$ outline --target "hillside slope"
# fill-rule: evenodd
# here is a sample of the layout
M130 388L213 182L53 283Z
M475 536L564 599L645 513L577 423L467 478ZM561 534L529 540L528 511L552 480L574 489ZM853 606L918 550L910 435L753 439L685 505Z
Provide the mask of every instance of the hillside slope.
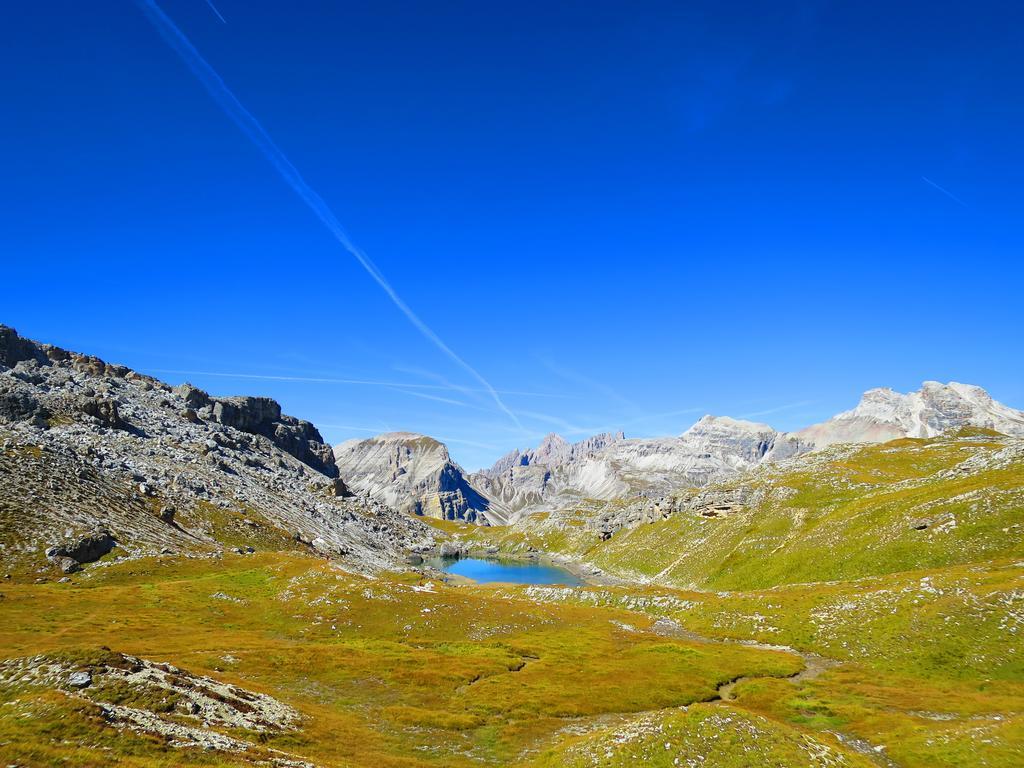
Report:
M227 549L300 549L333 557L364 570L398 564L407 548L430 542L430 534L420 524L376 502L350 497L314 425L282 414L278 403L266 398L214 398L189 385L173 388L155 379L95 358L23 339L10 328L0 327L0 553L6 573L48 577L103 558L147 555L165 551L215 555Z
M589 502L556 512L534 515L503 531L469 532L473 538L502 544L511 552L530 546L588 561L608 573L637 582L716 589L749 589L804 582L842 580L901 571L1024 555L1024 440L984 430L968 429L931 439L907 438L869 446L837 446L782 462L762 465L744 475L700 489L680 491L666 498Z

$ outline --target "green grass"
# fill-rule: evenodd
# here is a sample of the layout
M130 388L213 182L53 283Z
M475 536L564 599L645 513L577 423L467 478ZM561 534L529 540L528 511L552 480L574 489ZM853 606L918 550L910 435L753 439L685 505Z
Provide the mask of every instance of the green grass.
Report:
M790 675L801 668L799 657L744 648L715 648L622 627L625 623L648 624L650 619L613 608L545 605L485 588L436 586L434 592L414 591L405 579L368 580L341 573L318 560L289 554L268 554L217 560L153 559L114 565L76 577L76 584L13 585L4 592L0 655L12 659L39 653L60 654L88 667L101 645L271 694L299 709L307 718L301 735L271 736L267 746L286 748L328 765L418 765L507 764L538 743L547 742L566 720L678 706L713 697L716 685L741 675ZM51 738L0 708L0 754L18 756L33 743ZM55 694L39 690L22 703L38 702ZM82 743L71 737L65 749L73 753ZM112 691L123 701L132 698L130 691ZM145 702L158 711L166 702ZM88 722L87 709L73 716ZM61 699L65 708L80 704Z
M720 593L619 587L583 590L533 590L539 600L631 607L652 617L671 618L690 631L713 639L785 645L838 662L815 678L793 682L762 677L737 684L734 705L823 739L836 730L886 751L900 766L1019 765L1024 757L1024 661L1020 637L1024 629L1024 562L1013 560L887 575L851 582L786 586L760 591Z
M786 584L854 579L909 570L1024 556L1024 458L998 463L996 454L1015 442L983 430L966 430L952 436L926 440L908 439L856 449L833 449L788 470L768 465L743 478L721 484L725 488L743 485L760 492L760 500L738 512L711 518L683 510L664 520L619 531L605 542L582 523L604 504L591 501L573 512L537 516L509 529L464 529L454 535L470 541L496 543L508 552L519 552L529 546L591 562L609 573L634 581L719 590L766 588ZM954 467L970 458L989 460L990 467L956 473Z
M876 763L828 738L817 738L767 718L730 706L697 705L685 711L677 710L657 713L598 730L582 737L570 738L562 745L543 754L533 764L539 768L623 768L641 765L653 768L674 768L681 765L709 768L748 768L752 766L783 768L790 766L821 765L859 767L868 768Z
M827 454L801 469L768 468L745 480L763 489L758 505L714 519L687 512L599 541L586 522L599 503L540 517L523 527L497 530L429 520L441 532L479 546L493 543L512 555L530 548L573 555L636 581L627 586L582 589L427 583L411 573L364 579L296 550L287 533L250 514L198 507L195 520L228 546L256 546L256 555L215 558L165 557L112 562L71 576L71 583L11 581L0 585L0 660L47 654L74 668L96 668L117 653L136 655L273 696L302 713L299 731L262 734L227 732L254 745L242 754L173 748L162 739L110 726L95 702L119 703L176 718L174 694L107 681L78 695L23 680L0 685L0 765L236 766L265 763L279 752L323 766L735 766L1015 766L1024 764L1024 555L1021 542L1023 466L991 461L1010 441L979 430L954 438L902 441ZM833 661L819 675L788 679L805 667L796 653L741 644L748 641L784 646ZM966 473L948 471L970 456L987 457L988 466ZM728 703L715 700L718 685L739 678Z
M473 586L423 585L406 577L369 580L338 571L318 560L286 552L201 560L163 558L120 563L75 576L75 584L14 584L3 590L0 656L12 659L46 652L79 669L100 665L111 649L164 662L274 696L303 713L300 732L267 735L256 748L281 750L327 766L628 765L642 756L653 766L670 757L702 755L708 765L806 765L810 748L846 765L869 765L831 734L838 731L884 750L902 766L1013 765L1021 754L1024 686L1016 624L1024 591L1024 569L1014 561L881 577L854 583L806 585L734 594L625 587L584 590ZM93 705L53 689L0 689L0 752L7 764L51 764L73 755L77 765L99 765L114 756L128 765L245 765L268 753L217 756L173 748L140 733L116 737ZM792 653L662 636L652 631L653 621L665 617L709 638L755 639L823 654L843 662L815 679L794 683L784 679L804 667ZM89 692L90 697L166 713L172 702L159 692L109 687ZM729 705L698 703L714 698L717 684L743 676ZM642 738L620 742L617 732L635 721L655 729ZM717 739L710 736L725 711L731 719ZM876 600L876 594L895 596L896 604Z

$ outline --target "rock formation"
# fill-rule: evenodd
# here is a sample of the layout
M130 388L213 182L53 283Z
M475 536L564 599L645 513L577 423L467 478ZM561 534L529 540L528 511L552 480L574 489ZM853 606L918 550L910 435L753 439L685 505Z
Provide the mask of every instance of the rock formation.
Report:
M432 438L409 432L386 433L366 440L352 440L336 446L334 450L335 461L349 488L410 514L443 519L457 519L488 524L505 522L505 515L497 509L468 482L464 471L451 459L446 447Z
M316 428L309 422L282 414L280 405L272 399L264 397L233 397L220 399L206 397L206 403L195 414L201 418L207 417L221 424L252 434L265 436L281 449L329 477L336 477L338 472L333 460L333 453ZM196 393L206 394L185 384L194 403L202 399Z
M215 555L227 548L244 551L266 547L309 550L344 561L354 568L371 570L403 562L407 550L431 542L431 534L424 526L374 500L353 498L338 474L331 451L311 423L285 415L276 401L258 397L216 398L187 384L175 389L160 381L99 359L23 339L12 329L0 325L0 557L9 568L74 570L110 552L129 557L166 551Z
M933 437L950 430L967 426L987 428L1012 436L1024 436L1024 413L997 402L981 387L953 382L945 384L928 380L918 392L902 394L887 388L872 389L865 393L857 407L834 417L826 422L803 429L794 435L818 448L837 443L858 442L881 442L901 437Z

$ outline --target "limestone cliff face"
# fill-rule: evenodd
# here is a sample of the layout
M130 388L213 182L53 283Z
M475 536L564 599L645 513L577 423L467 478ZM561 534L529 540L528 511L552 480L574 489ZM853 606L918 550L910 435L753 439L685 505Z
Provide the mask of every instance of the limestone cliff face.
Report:
M856 442L879 442L902 437L933 437L949 430L964 427L988 428L1012 436L1024 436L1024 413L997 402L981 387L953 382L945 384L929 380L918 391L904 394L885 388L872 389L865 393L857 407L820 424L812 426L795 433L796 437L818 448L837 443Z
M406 513L442 519L457 519L484 524L505 523L505 516L497 509L467 481L464 471L451 458L445 446L433 438L409 432L385 433L369 439L348 441L335 447L334 454L337 467L349 488L358 493L363 493Z

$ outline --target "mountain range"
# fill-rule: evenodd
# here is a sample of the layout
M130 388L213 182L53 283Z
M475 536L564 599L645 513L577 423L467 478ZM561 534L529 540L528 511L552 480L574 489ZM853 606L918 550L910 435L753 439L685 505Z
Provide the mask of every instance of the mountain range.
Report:
M272 532L376 568L400 560L416 541L430 542L430 530L408 527L417 518L459 520L486 525L503 525L586 501L661 499L683 488L697 488L837 443L882 442L900 437L930 437L965 426L991 429L1010 436L1024 436L1024 413L993 400L980 386L926 381L920 390L903 395L887 388L867 391L856 408L796 432L782 432L764 424L708 414L678 436L627 439L622 432L599 434L574 443L551 433L536 448L510 451L489 468L469 473L453 460L445 444L428 436L401 431L327 446L313 423L282 414L279 403L264 397L214 397L188 384L175 386L91 356L24 339L11 329L0 325L0 420L6 427L8 478L26 487L53 473L76 476L105 507L90 524L93 514L70 515L68 495L82 490L53 481L38 489L31 530L41 539L14 545L19 550L59 546L67 530L83 536L85 528L123 528L122 542L144 549L223 546L233 525L260 525ZM177 516L172 524L160 523L160 515Z
M683 487L699 487L749 470L763 463L793 457L838 443L876 443L902 437L930 438L960 427L988 428L1012 436L1024 436L1024 413L997 402L981 387L953 382L946 384L927 380L918 391L903 394L884 387L867 391L856 407L821 423L793 432L781 432L766 424L707 414L679 436L626 439L622 432L599 434L573 444L552 432L536 448L510 451L490 468L468 473L451 458L446 447L435 439L412 433L390 433L363 440L352 440L335 447L335 460L341 475L353 489L420 515L493 524L508 524L534 513L553 510L588 499L606 500L639 496L661 497Z

